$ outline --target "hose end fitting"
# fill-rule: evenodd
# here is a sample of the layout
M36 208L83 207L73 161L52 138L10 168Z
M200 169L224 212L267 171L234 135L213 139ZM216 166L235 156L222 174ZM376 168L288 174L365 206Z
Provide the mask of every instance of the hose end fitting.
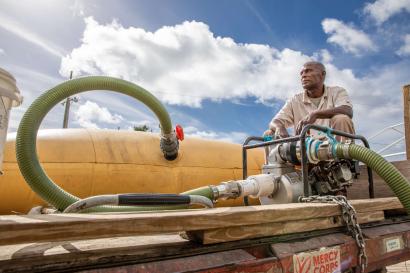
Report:
M177 138L174 132L173 132L169 134L164 135L166 134L161 135L160 146L161 149L164 155L165 159L171 161L176 159L178 155L179 143Z

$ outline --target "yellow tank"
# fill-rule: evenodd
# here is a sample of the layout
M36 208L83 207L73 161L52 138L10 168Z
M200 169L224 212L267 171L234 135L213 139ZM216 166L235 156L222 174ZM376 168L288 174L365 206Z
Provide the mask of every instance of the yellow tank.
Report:
M217 141L213 141L187 137L184 141L180 142L179 156L175 161L169 161L165 160L159 147L159 134L130 131L80 129L52 129L39 131L37 141L38 155L43 167L50 178L68 192L82 198L94 195L113 193L178 193L191 189L224 181L242 178L242 158L241 145ZM15 140L16 134L9 134L5 148L4 161L4 174L0 178L0 214L27 213L32 207L46 205L29 187L20 173L16 160L15 149ZM248 150L248 175L259 173L264 160L264 154L262 149ZM228 206L242 204L242 200L222 201L217 205Z

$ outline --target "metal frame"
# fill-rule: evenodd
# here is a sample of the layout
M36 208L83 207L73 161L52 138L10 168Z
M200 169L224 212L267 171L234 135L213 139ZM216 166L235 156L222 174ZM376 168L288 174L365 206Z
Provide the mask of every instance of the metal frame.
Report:
M346 137L352 139L357 139L361 140L366 148L370 148L369 144L366 138L360 135L355 135L351 134L341 131L322 126L311 124L305 126L302 130L301 134L296 136L273 140L255 144L249 145L249 141L264 141L263 137L252 136L247 138L243 144L242 149L243 179L246 179L247 175L247 150L262 147L266 147L275 144L288 142L292 142L300 140L301 158L302 179L304 187L304 197L309 196L308 169L307 165L308 161L306 151L306 135L309 130L313 129L324 132L328 132L332 134ZM369 197L374 199L374 188L373 177L371 168L367 166L368 179L369 187ZM244 201L245 205L249 204L247 197L244 197Z

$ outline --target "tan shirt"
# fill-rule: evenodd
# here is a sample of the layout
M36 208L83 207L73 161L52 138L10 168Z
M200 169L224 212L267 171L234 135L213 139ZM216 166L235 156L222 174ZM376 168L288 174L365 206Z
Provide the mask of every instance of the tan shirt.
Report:
M343 88L335 86L333 87L325 86L324 93L321 98L319 105L317 106L312 102L305 92L299 93L295 95L287 101L280 111L275 115L270 124L270 128L274 127L272 122L276 119L282 121L286 128L293 126L295 130L298 123L309 114L317 110L324 110L344 105L352 107L351 102L346 90ZM330 123L330 119L317 119L314 124L325 126L329 127Z

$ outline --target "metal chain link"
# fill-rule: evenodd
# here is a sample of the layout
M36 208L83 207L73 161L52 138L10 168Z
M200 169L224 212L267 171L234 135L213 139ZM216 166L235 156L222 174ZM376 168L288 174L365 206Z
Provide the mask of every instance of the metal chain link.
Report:
M359 250L358 257L358 264L360 267L362 273L364 272L368 264L368 258L366 254L365 247L365 243L361 228L358 223L355 210L352 206L347 200L346 196L332 196L328 195L326 196L322 196L314 195L316 196L303 197L299 200L302 202L310 202L331 203L335 203L341 206L342 212L342 217L347 227L349 233L355 240Z

